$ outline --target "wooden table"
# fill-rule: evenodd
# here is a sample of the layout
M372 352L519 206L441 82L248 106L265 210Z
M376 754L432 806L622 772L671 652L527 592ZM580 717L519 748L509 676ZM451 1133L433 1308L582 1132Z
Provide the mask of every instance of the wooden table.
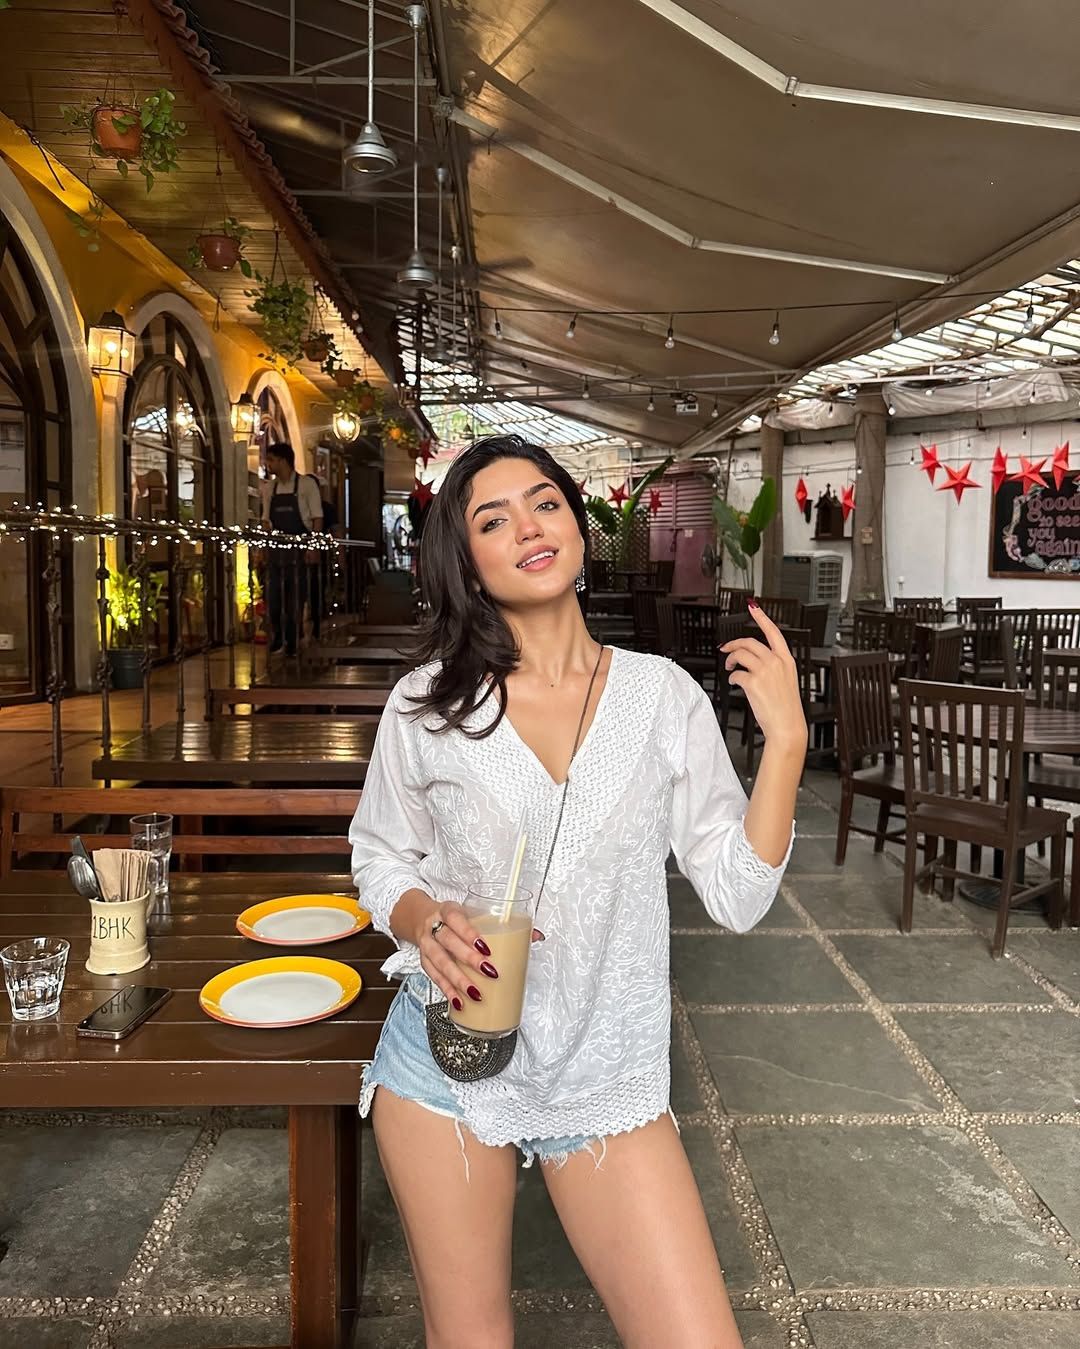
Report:
M409 658L403 642L401 646L381 645L359 641L351 641L343 643L313 643L304 650L303 659L307 662L357 662L371 664L388 664L409 669Z
M370 1061L394 992L378 969L393 945L372 931L306 951L345 962L360 972L364 987L355 1004L330 1020L288 1029L250 1030L217 1023L198 1009L198 989L220 969L282 951L244 939L234 929L235 915L254 900L318 885L317 892L348 891L348 877L175 875L168 913L151 919L151 963L130 975L92 976L84 968L89 942L89 906L72 892L65 876L44 872L14 872L0 887L0 945L27 935L61 935L72 943L59 1014L43 1022L0 1024L0 1099L11 1109L57 1109L280 1105L288 1107L292 1349L344 1349L351 1342L360 1289L360 1137L357 1102L364 1065ZM174 995L149 1021L120 1042L76 1038L74 1024L129 983L169 987Z
M274 669L258 677L255 682L258 687L313 688L360 688L389 690L408 671L403 667L390 667L383 665L348 664L335 666L330 664L316 667Z
M301 673L290 680L278 678L271 682L258 681L255 686L233 686L213 690L211 701L212 715L219 716L235 710L237 706L246 706L253 710L270 708L312 712L329 711L331 715L342 709L354 709L357 715L382 713L392 688L386 679L371 679L366 676L381 675L385 668L348 665Z
M365 777L376 730L373 718L269 717L227 717L209 721L169 723L112 747L111 753L95 759L90 772L95 779L147 782L221 783L332 783L336 785L361 785Z

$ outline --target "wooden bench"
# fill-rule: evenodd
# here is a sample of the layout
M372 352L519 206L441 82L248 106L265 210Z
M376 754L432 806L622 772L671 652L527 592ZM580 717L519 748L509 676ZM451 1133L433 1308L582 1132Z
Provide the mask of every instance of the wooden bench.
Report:
M285 708L293 710L316 711L327 709L332 715L341 709L356 709L362 713L373 714L366 719L377 721L391 690L386 687L313 687L259 685L250 687L231 687L212 690L212 716L235 715L237 706L248 706L253 709L262 708Z
M205 856L349 856L347 830L361 795L358 789L332 789L171 788L7 787L0 789L0 878L10 875L18 859L37 854L68 853L72 835L81 833L89 847L129 847L130 834L107 832L114 819L163 809L174 816L173 850L185 870L199 870ZM328 822L341 828L334 833L276 832L270 828L291 820ZM204 821L243 821L243 832L203 832ZM24 828L24 816L52 816L45 831ZM107 822L103 830L96 826L101 818Z

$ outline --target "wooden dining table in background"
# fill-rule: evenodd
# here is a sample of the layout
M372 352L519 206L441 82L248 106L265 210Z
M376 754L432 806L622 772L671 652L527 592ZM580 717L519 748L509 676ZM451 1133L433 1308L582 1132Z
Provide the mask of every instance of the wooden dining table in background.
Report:
M64 874L25 869L0 881L0 946L30 935L56 935L72 943L59 1013L46 1021L0 1025L0 1097L7 1108L60 1110L282 1105L288 1109L291 1303L291 1349L345 1349L350 1344L360 1291L360 1134L357 1105L362 1077L395 993L379 969L394 947L386 937L368 930L337 942L303 948L305 953L342 961L360 974L364 986L355 1003L332 1018L298 1027L260 1030L222 1024L206 1015L198 1005L198 992L213 975L239 963L283 952L238 935L234 919L251 902L281 894L350 892L349 878L341 875L204 873L173 875L166 911L154 914L148 927L152 962L136 972L118 976L91 975L85 970L91 922L87 903L73 893ZM173 995L153 1017L120 1042L76 1037L75 1024L120 989L131 984L167 987Z

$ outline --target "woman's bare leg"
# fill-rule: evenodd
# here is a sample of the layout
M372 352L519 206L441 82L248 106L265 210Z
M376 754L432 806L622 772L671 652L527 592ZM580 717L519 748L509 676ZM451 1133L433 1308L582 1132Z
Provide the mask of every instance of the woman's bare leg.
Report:
M379 1087L375 1092L372 1117L381 1162L401 1218L422 1304L428 1349L513 1349L514 1331L511 1304L511 1240L517 1157L512 1147L493 1148L481 1144L463 1127L465 1157L453 1121Z
M595 1156L586 1151L572 1154L563 1167L544 1162L543 1174L565 1232L607 1310L626 1349L653 1349L660 1344L677 1345L682 1349L742 1349L742 1341L734 1319L698 1189L676 1129L670 1117L665 1116L645 1126L607 1139L605 1154L599 1168L600 1144L593 1144Z

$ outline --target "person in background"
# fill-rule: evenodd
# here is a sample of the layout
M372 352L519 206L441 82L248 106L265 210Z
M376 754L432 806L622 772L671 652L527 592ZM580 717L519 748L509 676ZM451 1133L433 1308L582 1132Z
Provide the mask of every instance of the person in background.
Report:
M294 450L288 445L281 443L269 446L266 452L267 469L272 478L262 484L262 523L270 530L298 536L321 531L323 526L322 502L317 483L312 478L296 474ZM307 550L302 560L294 550L270 548L267 571L269 616L272 628L271 654L284 649L289 656L297 655L299 630L306 594L305 560L312 561L316 556L313 550Z

